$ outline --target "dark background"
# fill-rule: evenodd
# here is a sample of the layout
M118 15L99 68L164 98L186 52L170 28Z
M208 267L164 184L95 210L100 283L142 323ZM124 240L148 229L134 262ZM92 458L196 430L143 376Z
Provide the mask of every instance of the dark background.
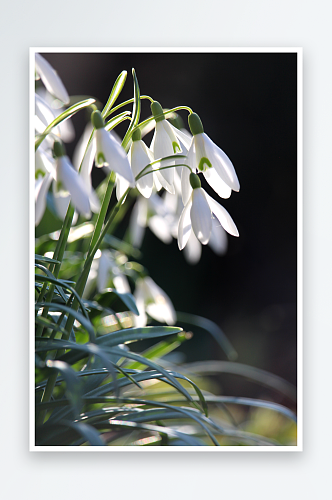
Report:
M203 248L201 261L195 266L188 265L175 240L171 245L163 244L147 230L142 248L143 256L141 263L146 266L152 277L171 297L176 310L189 312L211 319L221 327L237 350L239 362L262 368L296 383L296 334L297 195L297 53L182 53L122 53L116 54L80 53L42 54L59 73L70 95L95 96L104 106L116 78L123 69L129 72L120 100L132 98L131 68L135 68L142 94L147 94L158 100L165 109L186 104L200 115L206 133L232 160L242 188L227 200L218 199L231 215L241 233L239 238L230 237L227 255L219 257L207 246ZM192 328L195 336L183 346L187 361L227 358L214 339L203 330ZM259 396L258 387L249 384L244 387L242 378L224 376L222 382L226 393L230 388L233 395ZM78 139L83 130L82 112L73 120ZM143 101L141 119L147 118L150 114L148 101ZM203 182L203 187L216 198L210 188ZM70 157L74 143L66 148ZM181 113L186 124L187 113ZM148 146L152 135L146 138Z

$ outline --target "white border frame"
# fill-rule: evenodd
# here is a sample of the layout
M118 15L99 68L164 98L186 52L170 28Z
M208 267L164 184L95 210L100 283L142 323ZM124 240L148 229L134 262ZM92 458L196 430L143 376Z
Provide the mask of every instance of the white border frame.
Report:
M29 326L29 385L30 389L29 400L29 451L54 452L124 452L203 452L233 452L237 451L246 452L267 452L303 451L303 49L299 47L64 47L30 47L29 76L29 184L30 191L29 206ZM34 289L31 285L34 281L34 199L32 194L34 190L34 125L33 121L35 72L34 57L36 52L63 53L71 52L76 53L131 53L149 52L154 53L187 53L198 52L221 53L250 53L254 52L267 53L297 53L297 420L297 446L254 446L192 447L187 446L177 447L129 447L121 446L115 447L45 446L35 446L35 428L34 393L32 389L34 385Z

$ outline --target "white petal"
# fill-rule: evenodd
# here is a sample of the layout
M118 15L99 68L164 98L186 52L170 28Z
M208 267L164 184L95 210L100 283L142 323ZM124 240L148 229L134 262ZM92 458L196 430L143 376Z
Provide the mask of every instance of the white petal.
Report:
M142 141L134 141L131 147L128 155L133 173L135 177L151 162L150 157L148 154L147 149L148 149ZM151 196L153 187L153 173L142 176L142 178L138 180L136 184L137 188L140 192L145 198L149 198ZM150 170L152 171L152 167L148 167L144 173Z
M136 282L136 288L135 286L134 296L137 308L139 312L139 316L134 315L134 323L136 327L142 327L146 326L147 322L147 317L145 311L145 301L144 284L143 279L139 278Z
M44 214L46 207L46 196L53 178L51 174L46 174L42 180L37 181L35 193L35 225L39 224Z
M205 134L203 134L205 147L208 157L211 162L217 173L228 186L235 191L239 191L240 185L233 165L231 161L225 153Z
M66 215L71 198L69 192L62 189L58 190L57 188L57 184L55 181L53 184L53 196L55 208L58 216L63 221ZM75 215L77 216L77 214L75 211ZM74 221L73 219L73 223L74 225Z
M149 291L150 296L153 302L148 303L146 309L149 315L153 318L160 322L165 322L170 325L174 324L176 320L176 314L172 303L168 296L150 277L146 277L144 281L145 286Z
M149 227L154 234L164 243L169 244L172 242L172 237L169 226L164 218L161 217L157 215L156 215L149 218L148 223Z
M96 142L96 158L100 152L103 154L109 169L112 170L120 175L129 182L130 186L135 188L135 181L125 150L117 140L107 131L103 128L95 130Z
M193 231L200 242L205 245L209 242L212 226L212 216L211 211L204 192L202 188L197 188L193 190L192 197L192 205L190 213Z
M157 185L160 184L162 188L163 188L171 194L175 194L175 188L173 184L174 174L174 172L172 177L171 175L171 180L172 182L170 184L164 175L162 175L162 172L173 171L173 169L172 168L161 171L157 170L154 171L154 181L156 185L156 179L157 181ZM166 166L166 162L162 162L154 165L154 169L159 168L165 164Z
M35 58L36 71L40 76L47 90L53 95L59 99L66 104L70 103L69 102L69 97L67 92L60 78L50 64L40 54L36 53Z
M226 253L228 244L228 240L226 232L217 219L213 217L212 222L212 227L211 236L209 241L209 245L212 249L217 255L221 255Z
M182 250L186 245L190 236L191 228L191 224L190 211L192 204L192 202L191 197L188 202L184 208L180 217L178 227L178 245L180 250Z
M229 214L224 207L223 207L217 202L207 194L206 194L209 205L212 212L219 221L223 228L230 234L234 236L239 236L239 233L234 222Z
M109 279L110 271L112 267L112 263L108 257L107 252L102 251L99 261L97 277L97 286L98 292L102 292L107 286Z
M116 177L116 196L118 201L120 200L130 186L128 181L121 176L122 175L117 174ZM127 197L125 197L122 202L122 204L125 202L126 198Z
M35 94L35 112L38 117L43 123L45 126L44 128L52 122L56 117L54 110L50 107L48 103L37 94ZM54 128L53 131L54 133Z
M190 182L190 171L187 167L183 167L181 177L181 191L183 204L186 205L188 202L192 192L192 188ZM189 165L189 157L187 161Z
M116 290L120 293L131 293L131 290L127 279L124 275L120 274L119 274L113 277L113 283Z
M143 239L147 222L147 213L148 205L146 199L140 197L135 204L132 211L130 219L129 226L130 241L133 246L137 248L141 246Z
M36 150L35 157L35 171L41 170L42 172L47 173L52 173L52 176L55 177L55 161L51 155L50 155L40 147Z
M213 168L207 168L203 173L204 176L206 180L216 193L221 197L225 199L229 198L231 194L232 190L222 179L217 173L217 171Z
M201 243L198 240L192 230L187 244L185 248L184 249L184 255L186 259L189 263L193 265L198 263L201 257L202 249Z
M90 209L89 194L85 186L83 179L79 175L71 164L68 157L64 156L57 159L57 179L61 181L65 187L69 192L71 196L72 202L75 207L79 212L87 217L91 216Z
M173 130L175 134L182 144L183 144L187 151L188 151L191 145L192 139L192 135L185 129L180 130L174 127L173 126ZM183 151L184 154L187 152Z

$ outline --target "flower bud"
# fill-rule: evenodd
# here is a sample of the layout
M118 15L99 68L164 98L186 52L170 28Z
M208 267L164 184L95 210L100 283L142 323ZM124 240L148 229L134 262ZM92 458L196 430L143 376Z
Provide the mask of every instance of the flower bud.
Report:
M54 141L53 151L55 157L59 158L66 155L65 147L64 147L63 143L58 141Z
M194 189L201 188L201 183L200 179L198 175L192 172L189 177L190 183L192 188Z
M154 100L151 104L151 111L154 117L156 122L158 122L164 120L165 118L163 114L163 110L159 102L155 101Z
M192 135L196 135L199 134L204 133L204 131L202 123L199 117L196 113L193 113L188 116L188 122Z
M105 124L101 114L99 110L96 110L92 112L91 117L91 122L95 129L100 129L105 127Z
M132 136L132 142L141 140L141 132L139 128L136 128L133 133Z

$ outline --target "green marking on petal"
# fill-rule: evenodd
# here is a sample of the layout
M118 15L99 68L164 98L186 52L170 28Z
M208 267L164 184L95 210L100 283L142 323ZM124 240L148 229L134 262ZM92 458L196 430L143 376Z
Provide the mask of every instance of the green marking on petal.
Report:
M172 142L173 151L174 153L181 152L181 150L180 145L176 142L174 142L176 141Z
M44 177L45 176L45 172L40 169L37 169L35 172L35 179L38 179L39 175L40 176Z
M212 165L208 158L204 157L203 156L200 160L199 164L197 168L202 172L206 171L208 167L209 168L212 168Z
M106 164L106 160L102 152L99 152L97 156L97 165L100 166L104 165L105 162Z

